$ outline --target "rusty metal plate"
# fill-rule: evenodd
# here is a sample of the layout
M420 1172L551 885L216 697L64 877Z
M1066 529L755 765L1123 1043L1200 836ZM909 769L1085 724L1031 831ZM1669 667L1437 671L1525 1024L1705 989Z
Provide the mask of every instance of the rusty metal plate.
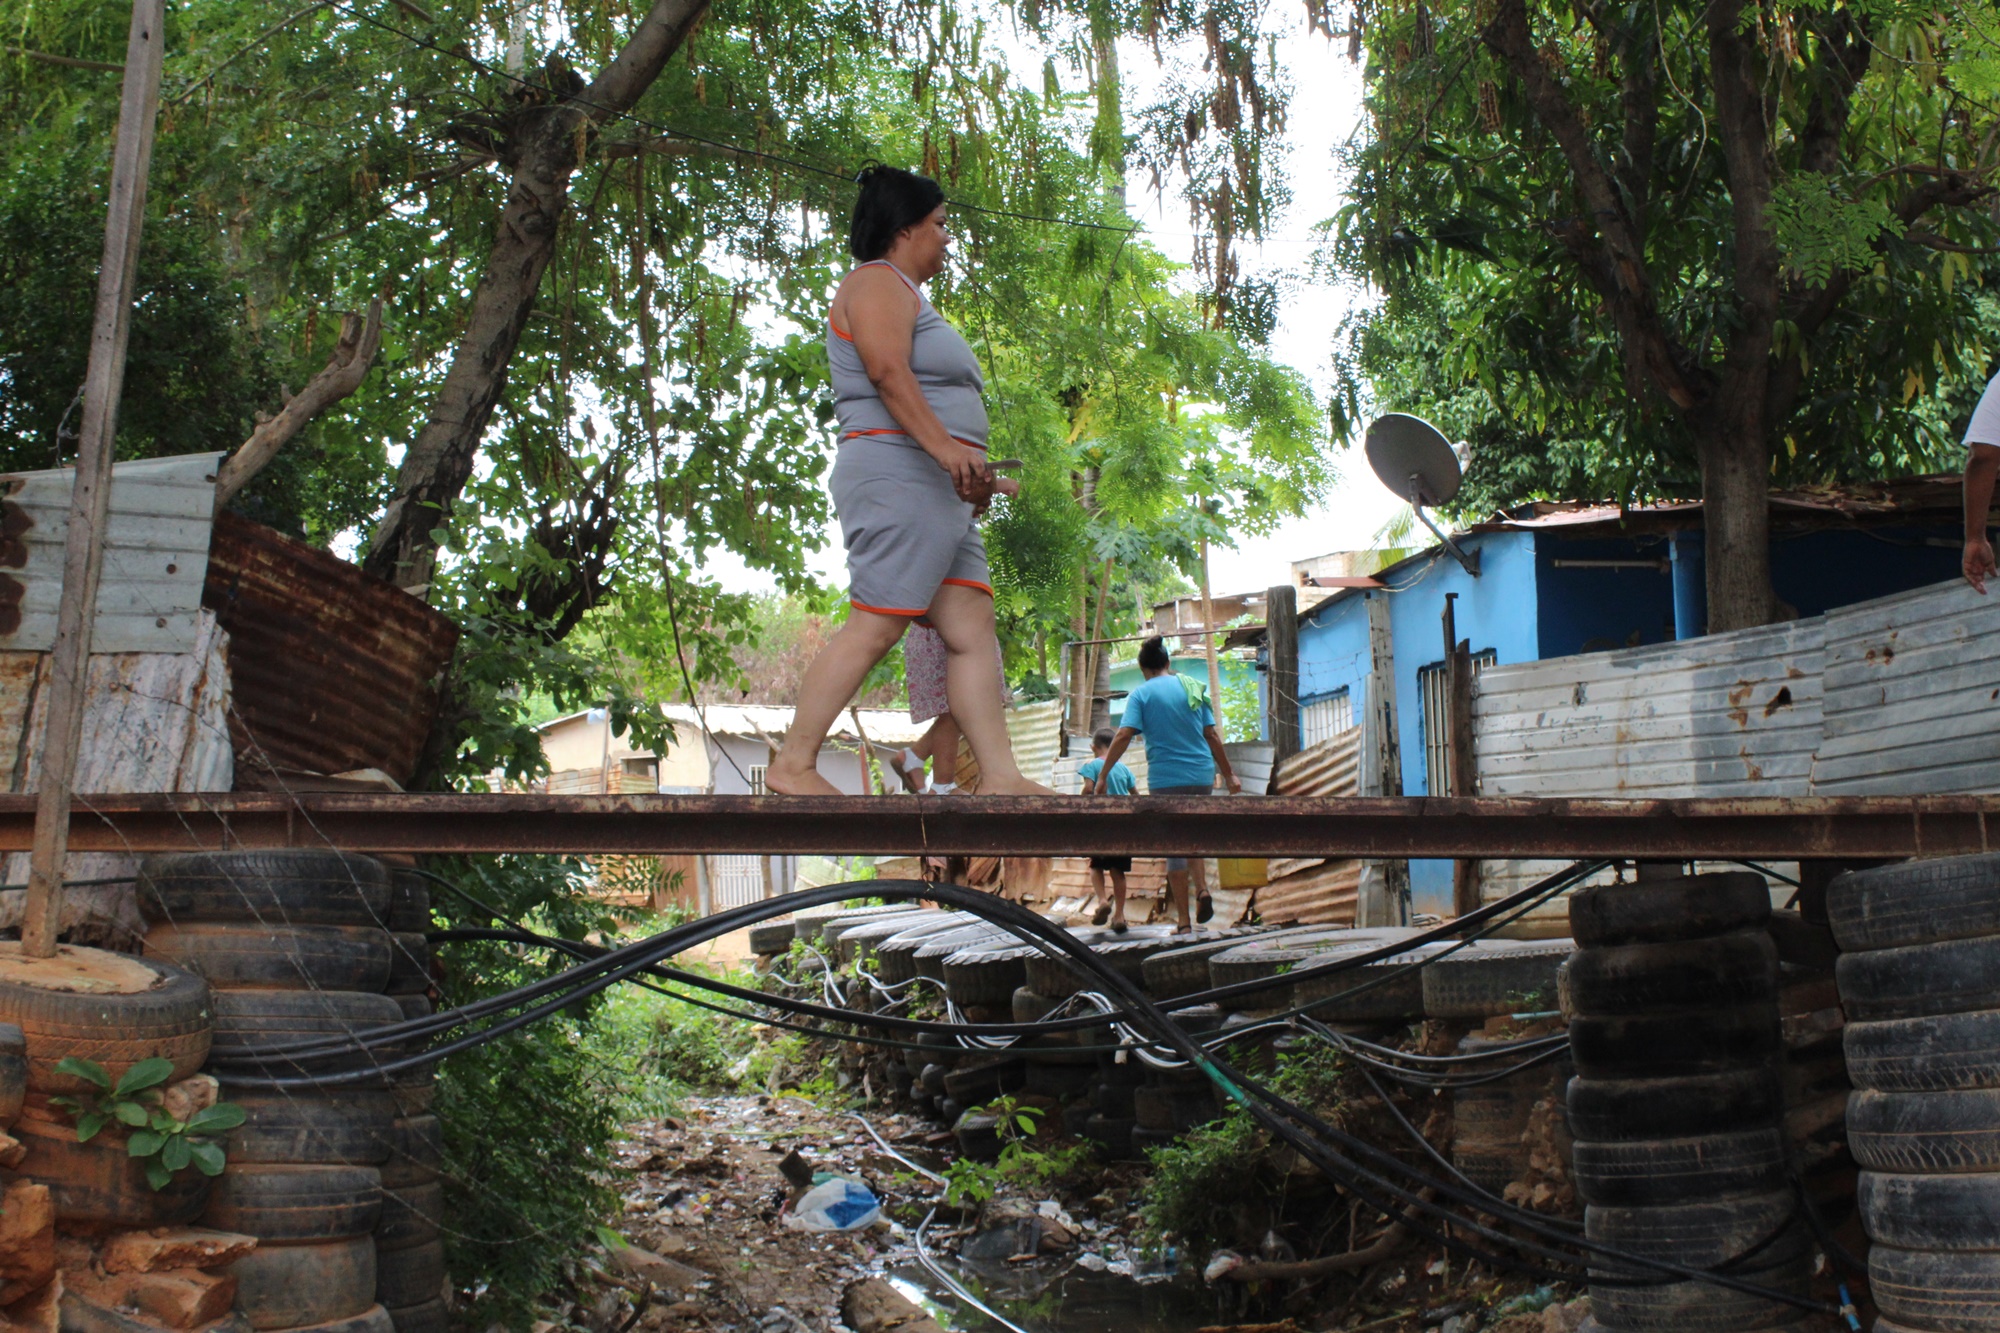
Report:
M230 726L237 753L238 786L269 785L270 777L289 769L324 775L375 767L402 784L412 777L436 712L439 680L455 649L459 631L452 621L423 602L345 561L227 511L217 517L203 598L230 635L229 657L234 699Z
M935 854L939 855L1319 855L1375 858L1464 857L1839 859L1949 855L1989 851L2000 832L2000 796L1613 800L1454 798L1266 798L1140 797L1135 799L714 796L553 796L529 794L277 793L79 795L70 842L75 851L153 851L215 846L330 846L364 852ZM0 795L0 852L31 846L34 797Z

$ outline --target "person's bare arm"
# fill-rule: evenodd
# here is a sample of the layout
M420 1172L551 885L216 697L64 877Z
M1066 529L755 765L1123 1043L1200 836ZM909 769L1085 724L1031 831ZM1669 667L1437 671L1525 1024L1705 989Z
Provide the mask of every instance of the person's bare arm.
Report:
M1219 772L1223 777L1230 794L1238 794L1241 790L1241 782L1234 773L1223 742L1216 727L1211 725L1204 727L1204 737L1208 744Z
M1968 583L1977 591L1984 595L1986 579L1995 573L1995 556L1986 532L1996 484L1996 476L2000 476L2000 443L1975 443L1970 446L1964 479L1964 550L1962 560L1962 572Z
M1122 727L1117 730L1104 758L1104 762L1093 788L1093 794L1103 795L1107 790L1111 772L1129 746L1133 738L1139 734L1135 728Z
M920 306L917 296L893 273L879 267L859 269L846 280L838 305L868 377L899 426L949 474L962 498L976 501L989 483L984 456L977 450L952 438L922 393L909 361L913 333Z

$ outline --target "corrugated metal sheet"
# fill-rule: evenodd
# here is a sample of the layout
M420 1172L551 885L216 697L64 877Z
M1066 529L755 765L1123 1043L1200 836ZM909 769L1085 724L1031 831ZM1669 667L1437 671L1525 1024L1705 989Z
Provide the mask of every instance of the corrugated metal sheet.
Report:
M1255 911L1266 923L1351 924L1355 921L1363 862L1352 859L1307 859L1272 859L1268 866L1269 882L1255 892ZM1361 730L1350 727L1300 751L1279 766L1270 785L1273 794L1291 796L1351 797L1358 794Z
M271 785L286 770L328 774L373 767L404 784L412 777L435 713L439 678L455 648L459 630L449 619L410 595L340 559L228 512L218 515L202 604L213 609L230 636L235 705L230 718L240 780Z
M1814 795L1886 795L1985 792L2000 789L2000 597L1982 596L1957 580L1916 592L1859 604L1826 615L1825 732L1812 773L1811 790Z
M1641 648L1485 668L1472 684L1478 795L1649 797L1806 795L1821 735L1825 621L1817 618ZM1561 861L1483 861L1480 896L1488 902L1511 893L1560 867ZM1568 910L1560 898L1530 916L1527 933L1560 932Z
M75 785L83 793L228 791L232 785L233 761L227 723L230 700L227 640L211 612L197 611L191 652L91 655ZM48 653L0 653L0 747L4 747L6 791L29 792L38 788L48 701ZM129 884L69 890L63 903L62 928L80 942L124 945L142 929ZM91 880L130 876L139 857L115 853L71 853L64 868L67 880ZM0 930L18 926L23 906L19 891L0 892ZM23 883L28 876L28 855L0 857L0 883Z
M1051 786L1060 746L1062 702L1058 699L1019 705L1008 710L1006 716L1007 727L1017 767L1028 780Z
M200 632L197 619L208 558L219 452L121 463L113 468L103 568L92 636L93 654L185 654L195 652ZM0 650L45 652L53 646L74 475L72 468L0 475Z

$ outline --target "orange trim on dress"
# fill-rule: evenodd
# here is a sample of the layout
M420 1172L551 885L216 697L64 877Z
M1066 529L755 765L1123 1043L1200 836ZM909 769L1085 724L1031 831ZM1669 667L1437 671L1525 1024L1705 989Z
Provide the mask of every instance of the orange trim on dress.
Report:
M993 596L993 590L990 584L974 580L954 578L944 578L941 584L968 587L983 591L989 596Z
M854 340L851 334L842 329L829 316L828 321L830 329L839 337L848 342L853 342Z
M927 614L928 608L912 610L874 607L850 598L850 605L855 608L875 614L886 615L916 617L921 617Z

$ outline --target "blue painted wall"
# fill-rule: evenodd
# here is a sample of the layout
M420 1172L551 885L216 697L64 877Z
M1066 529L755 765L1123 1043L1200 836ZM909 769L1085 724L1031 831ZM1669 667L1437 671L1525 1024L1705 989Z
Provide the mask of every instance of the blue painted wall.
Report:
M1539 658L1553 658L1584 652L1668 642L1675 638L1672 576L1668 569L1558 568L1557 561L1588 560L1669 560L1669 547L1665 536L1564 541L1545 531L1536 534Z
M1144 678L1136 660L1114 664L1109 673L1111 691L1116 696L1108 702L1112 725L1118 725L1122 717L1125 695L1143 682ZM1263 716L1261 684L1257 666L1236 657L1218 656L1218 668L1220 677L1225 687L1247 679L1260 685L1260 716ZM1171 658L1173 670L1205 687L1208 682L1206 656L1201 654L1173 654ZM1220 721L1223 710L1222 702L1211 700Z
M1777 534L1772 541L1772 579L1777 595L1804 616L1958 577L1961 557L1961 535L1955 523L1925 527Z

